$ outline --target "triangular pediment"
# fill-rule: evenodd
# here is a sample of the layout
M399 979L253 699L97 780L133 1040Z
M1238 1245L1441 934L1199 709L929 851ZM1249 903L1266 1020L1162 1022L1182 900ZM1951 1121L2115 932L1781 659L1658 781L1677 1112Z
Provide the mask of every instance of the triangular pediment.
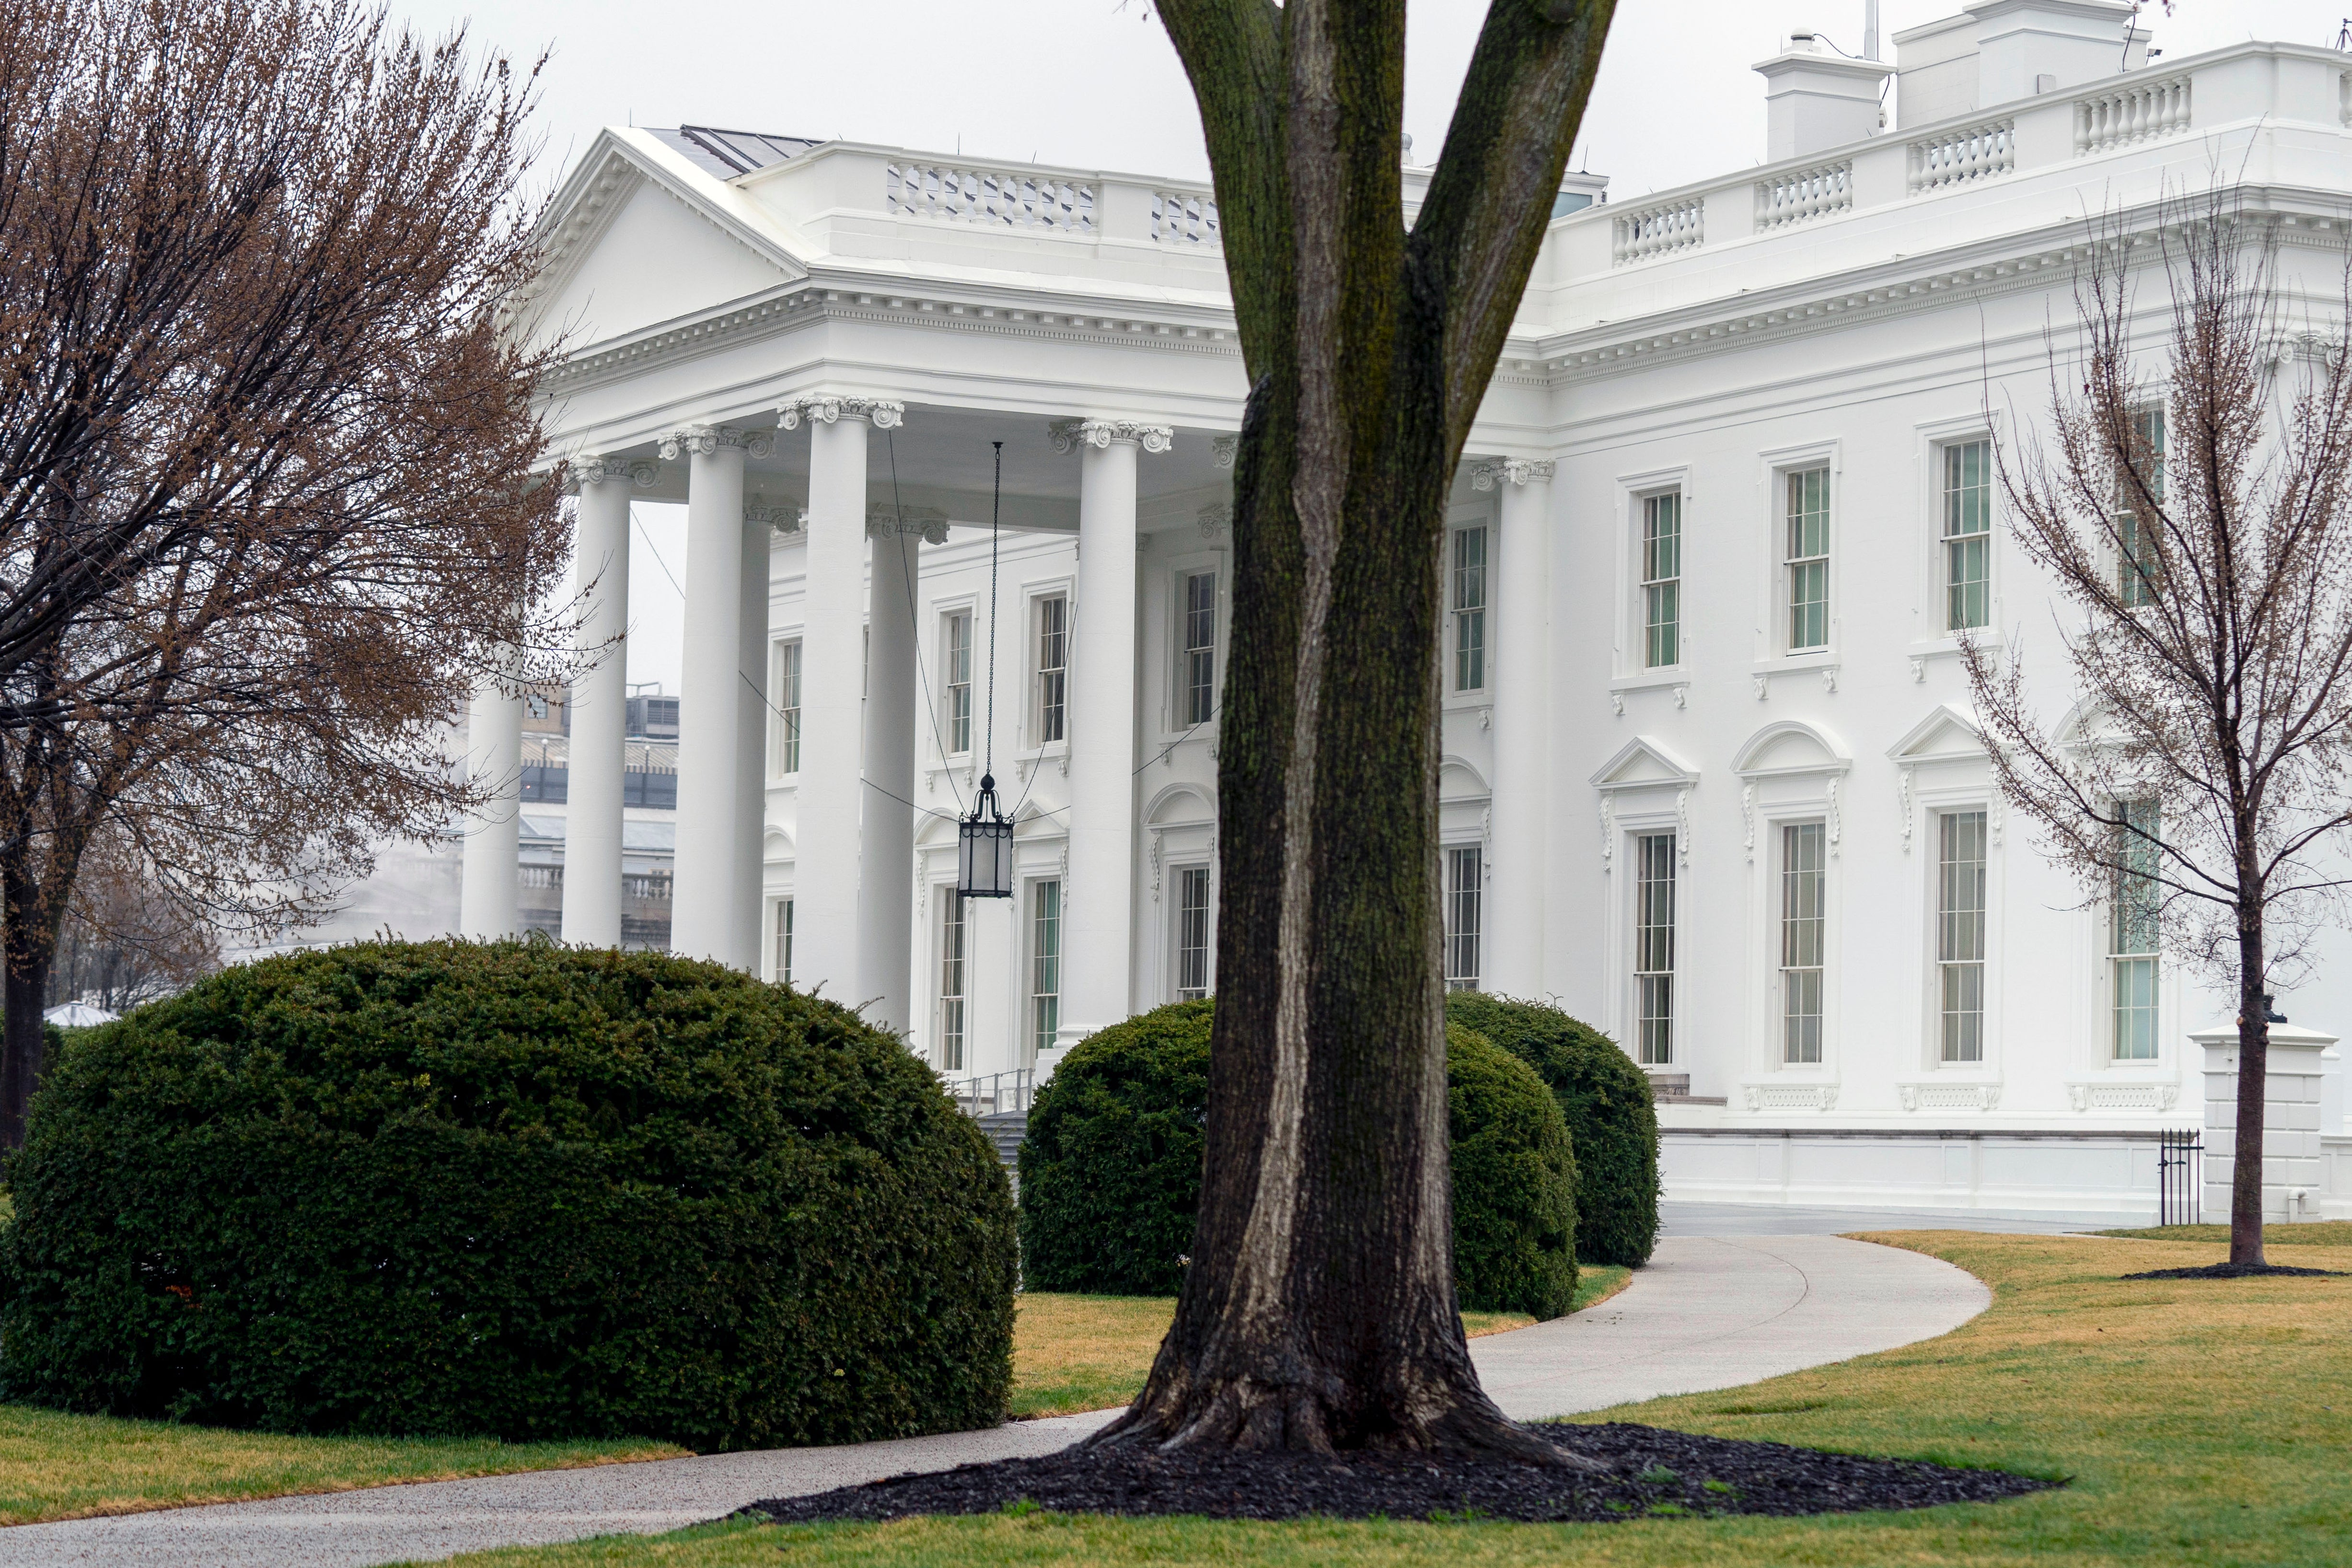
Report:
M1887 752L1890 758L1900 763L1978 758L1986 753L1979 725L1972 712L1948 702L1934 708Z
M1591 782L1596 789L1610 790L1662 785L1687 786L1696 782L1697 773L1652 738L1637 736L1622 748L1593 775Z
M685 161L650 137L607 128L564 185L541 230L545 258L530 316L541 331L564 332L576 346L597 343L730 303L808 276L787 239L740 191Z
M1779 721L1761 729L1743 745L1734 758L1733 772L1745 779L1782 774L1843 772L1851 766L1851 758L1842 742L1827 731L1803 721Z

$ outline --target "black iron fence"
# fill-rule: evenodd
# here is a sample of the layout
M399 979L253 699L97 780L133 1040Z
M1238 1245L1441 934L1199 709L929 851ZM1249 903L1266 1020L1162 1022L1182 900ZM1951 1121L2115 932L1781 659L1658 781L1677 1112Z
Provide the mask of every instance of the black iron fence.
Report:
M2194 1131L2168 1131L2159 1133L2158 1179L2159 1183L2159 1226L2200 1224L2201 1220L2201 1132Z

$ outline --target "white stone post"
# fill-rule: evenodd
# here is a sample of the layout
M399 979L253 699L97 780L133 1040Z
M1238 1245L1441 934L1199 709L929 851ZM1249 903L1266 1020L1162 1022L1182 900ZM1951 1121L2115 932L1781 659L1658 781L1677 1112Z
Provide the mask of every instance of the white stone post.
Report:
M495 679L478 680L468 706L467 763L471 778L491 784L498 793L466 822L462 869L460 926L463 936L492 940L520 934L518 866L522 703L520 694Z
M2269 1030L2264 1084L2263 1214L2265 1224L2319 1220L2323 1179L2320 1116L2325 1053L2338 1037L2294 1024L2272 1024ZM2190 1034L2204 1053L2205 1121L2203 1134L2201 1211L2205 1223L2229 1224L2233 1177L2238 1079L2238 1032L2234 1023Z
M907 518L877 507L867 522L872 555L867 679L863 742L865 791L858 904L859 995L875 1000L866 1015L874 1024L912 1037L913 806L915 778L919 543L946 542L945 514L928 509Z
M796 802L794 984L854 1007L872 999L860 962L861 822L872 801L861 780L863 755L862 693L865 677L866 475L868 430L895 428L902 419L901 404L859 395L813 395L793 400L779 410L780 426L787 431L807 422L811 434L801 700L802 743Z
M733 935L739 965L756 973L761 969L765 833L767 820L769 624L772 593L772 529L763 520L765 508L746 508L738 534L740 558L738 677L735 682L738 772L735 878L732 915Z
M596 661L575 677L569 691L568 781L562 923L563 939L570 943L617 948L621 941L622 837L625 762L626 636L629 612L630 499L634 488L650 487L656 474L652 465L588 456L574 468L579 483L575 526L574 585L583 601L576 645L583 657Z
M1087 419L1058 422L1050 428L1057 451L1082 450L1077 581L1075 596L1068 710L1070 813L1063 927L1063 1002L1055 1057L1087 1035L1129 1016L1131 1003L1136 645L1137 468L1139 451L1165 452L1173 441L1170 428L1119 420ZM1039 1062L1042 1077L1054 1064Z
M689 479L671 947L680 954L750 968L757 953L741 950L737 911L741 811L740 668L742 620L743 460L751 435L734 427L698 426L665 438L660 447L665 459L689 457Z
M1549 864L1546 803L1550 651L1549 618L1549 503L1553 462L1516 459L1480 465L1473 470L1474 489L1501 489L1498 547L1489 567L1497 631L1491 638L1494 775L1491 785L1488 883L1482 923L1482 989L1534 999L1544 996L1544 890Z

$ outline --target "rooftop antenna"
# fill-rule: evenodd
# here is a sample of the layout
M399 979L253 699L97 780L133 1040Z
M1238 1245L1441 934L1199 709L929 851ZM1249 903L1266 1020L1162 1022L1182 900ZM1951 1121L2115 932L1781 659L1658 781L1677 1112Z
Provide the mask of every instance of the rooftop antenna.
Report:
M1865 0L1864 35L1862 58L1874 61L1880 59L1880 0Z

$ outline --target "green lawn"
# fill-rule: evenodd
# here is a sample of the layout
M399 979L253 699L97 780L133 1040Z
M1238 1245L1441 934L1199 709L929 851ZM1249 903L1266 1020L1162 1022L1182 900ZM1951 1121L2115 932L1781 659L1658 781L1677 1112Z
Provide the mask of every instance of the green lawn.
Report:
M1024 1515L783 1529L730 1523L657 1538L625 1538L456 1559L471 1568L716 1568L752 1563L820 1568L1037 1568L1102 1564L1521 1568L1561 1564L1875 1568L1891 1563L2042 1568L2170 1568L2174 1564L2344 1564L2352 1550L2352 1279L2306 1279L2121 1282L2121 1273L2216 1260L2212 1243L1906 1232L1879 1238L1951 1259L1993 1285L1992 1310L1941 1340L1732 1391L1650 1402L1583 1419L1633 1419L1733 1436L1978 1465L2070 1479L2067 1488L2000 1504L1795 1520L1682 1520L1578 1526L1309 1521L1281 1525ZM2352 1247L2307 1246L2299 1258L2315 1266L2352 1268Z
M2264 1226L2263 1238L2265 1249L2282 1246L2302 1246L2352 1247L2352 1221L2329 1221ZM2167 1226L2099 1231L2095 1234L2105 1237L2150 1240L2194 1242L2217 1244L2226 1247L2231 1233L2226 1224Z

